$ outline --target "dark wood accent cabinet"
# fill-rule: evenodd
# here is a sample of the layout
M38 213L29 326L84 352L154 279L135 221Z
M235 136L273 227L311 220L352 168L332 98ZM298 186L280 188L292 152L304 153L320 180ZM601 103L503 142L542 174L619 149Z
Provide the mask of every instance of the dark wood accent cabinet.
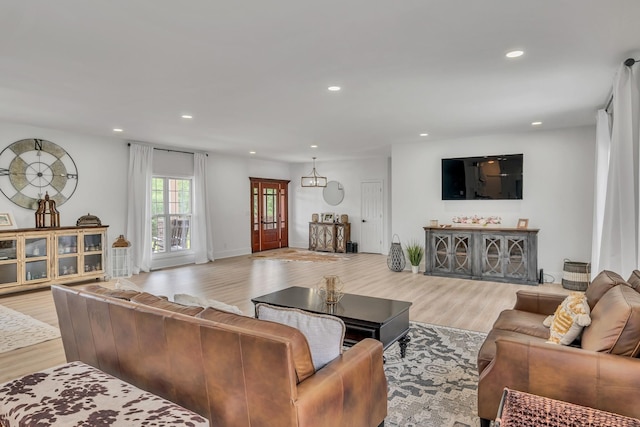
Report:
M346 253L346 244L350 239L350 223L331 223L309 222L309 250L317 251Z
M425 274L482 280L518 283L534 285L538 283L537 250L537 229L471 227L467 228L461 227L442 228L436 227L425 227Z

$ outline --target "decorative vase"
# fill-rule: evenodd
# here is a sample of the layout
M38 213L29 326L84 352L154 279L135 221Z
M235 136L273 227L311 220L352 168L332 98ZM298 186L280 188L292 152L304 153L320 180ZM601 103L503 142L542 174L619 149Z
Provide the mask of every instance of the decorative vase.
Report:
M415 274L419 273L419 266L417 265L412 265L411 268L412 273Z
M323 277L316 287L318 293L323 299L326 304L330 305L337 304L340 300L344 294L344 284L341 280L338 275L328 275Z

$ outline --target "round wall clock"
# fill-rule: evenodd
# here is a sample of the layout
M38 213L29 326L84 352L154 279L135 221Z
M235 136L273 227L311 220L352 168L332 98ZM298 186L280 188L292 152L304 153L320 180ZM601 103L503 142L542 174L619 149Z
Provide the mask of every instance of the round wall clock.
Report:
M41 139L24 139L12 143L0 153L0 191L16 205L29 209L37 209L37 200L43 198L47 192L51 198L59 206L66 202L75 191L78 181L78 172L74 161L66 151L55 143Z

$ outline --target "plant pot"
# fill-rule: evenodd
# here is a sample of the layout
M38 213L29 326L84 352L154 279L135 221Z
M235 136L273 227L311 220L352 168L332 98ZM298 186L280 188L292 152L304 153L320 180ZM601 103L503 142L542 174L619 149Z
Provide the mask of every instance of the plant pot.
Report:
M419 273L419 266L417 265L412 265L411 268L412 273L415 274Z

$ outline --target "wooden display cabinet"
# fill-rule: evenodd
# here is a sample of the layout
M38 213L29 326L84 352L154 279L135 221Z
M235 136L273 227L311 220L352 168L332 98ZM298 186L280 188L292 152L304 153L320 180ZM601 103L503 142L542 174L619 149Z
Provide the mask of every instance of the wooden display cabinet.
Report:
M105 279L106 252L103 248L106 242L107 226L90 226L88 227L66 227L42 229L17 229L0 231L0 294L29 290L48 286L55 283L66 283L96 279Z

